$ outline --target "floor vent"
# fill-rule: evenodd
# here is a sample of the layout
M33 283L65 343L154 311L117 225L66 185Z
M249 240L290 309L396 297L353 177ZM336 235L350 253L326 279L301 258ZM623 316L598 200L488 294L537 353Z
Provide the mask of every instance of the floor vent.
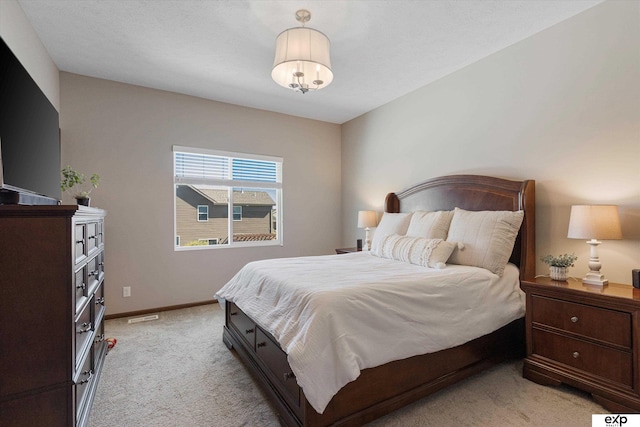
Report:
M130 324L142 322L157 320L159 319L159 316L157 315L149 315L147 316L129 319L128 322Z

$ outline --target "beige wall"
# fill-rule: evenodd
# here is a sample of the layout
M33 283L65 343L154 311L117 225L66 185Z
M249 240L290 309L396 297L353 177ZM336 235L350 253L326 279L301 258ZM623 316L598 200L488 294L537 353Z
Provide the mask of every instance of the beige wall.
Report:
M59 87L58 70L35 31L29 22L21 7L16 0L0 0L0 36L11 49L57 110L60 111Z
M385 194L435 176L451 174L483 174L515 179L535 179L537 192L537 254L575 252L580 258L570 273L579 277L587 271L588 247L583 241L566 238L571 204L616 204L620 206L624 240L604 242L600 249L603 271L611 281L631 283L631 269L640 267L640 1L608 1L519 43L347 123L342 128L343 245L351 245L365 233L355 227L358 209L382 209ZM548 274L548 269L539 261L538 274Z
M81 171L101 175L101 186L92 193L92 204L106 209L106 297L110 314L195 302L212 299L215 292L246 263L258 259L290 256L330 254L341 239L341 153L340 126L331 124L215 102L188 96L66 73L60 73L61 100L62 160ZM174 252L172 156L172 144L283 157L283 217L284 246L202 250ZM122 286L132 286L131 298L122 298Z

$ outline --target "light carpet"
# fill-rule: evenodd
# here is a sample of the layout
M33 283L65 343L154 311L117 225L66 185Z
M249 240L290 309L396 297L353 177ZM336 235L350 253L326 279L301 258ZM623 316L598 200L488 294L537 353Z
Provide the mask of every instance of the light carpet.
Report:
M160 320L130 324L125 319L106 320L106 336L117 338L117 344L107 356L90 417L90 427L148 426L279 426L277 416L238 358L222 343L223 310L216 304L158 313ZM591 426L591 414L607 412L592 400L590 396L571 388L542 386L522 378L522 361L512 361L500 365L370 423L369 427L448 426Z

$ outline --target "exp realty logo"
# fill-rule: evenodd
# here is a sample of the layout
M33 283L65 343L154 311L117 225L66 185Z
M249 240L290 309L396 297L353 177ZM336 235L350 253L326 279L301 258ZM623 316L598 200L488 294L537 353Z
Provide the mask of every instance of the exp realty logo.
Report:
M592 414L592 427L640 427L640 414Z
M627 424L628 420L626 416L618 414L619 415L615 415L611 414L613 415L607 416L606 415L604 420L607 427L621 427Z

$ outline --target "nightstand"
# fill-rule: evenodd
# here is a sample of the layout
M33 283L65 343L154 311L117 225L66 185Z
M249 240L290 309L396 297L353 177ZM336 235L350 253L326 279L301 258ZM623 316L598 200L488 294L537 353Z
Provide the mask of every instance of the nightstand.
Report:
M558 385L564 383L591 393L595 401L613 413L640 412L640 290L628 285L611 283L603 287L582 284L580 280L554 281L548 278L522 280L521 287L526 294L526 337L527 355L524 361L523 376L538 383L546 385Z
M353 247L349 248L339 248L335 249L337 255L338 254L343 254L355 252L359 252L358 251L356 247Z

